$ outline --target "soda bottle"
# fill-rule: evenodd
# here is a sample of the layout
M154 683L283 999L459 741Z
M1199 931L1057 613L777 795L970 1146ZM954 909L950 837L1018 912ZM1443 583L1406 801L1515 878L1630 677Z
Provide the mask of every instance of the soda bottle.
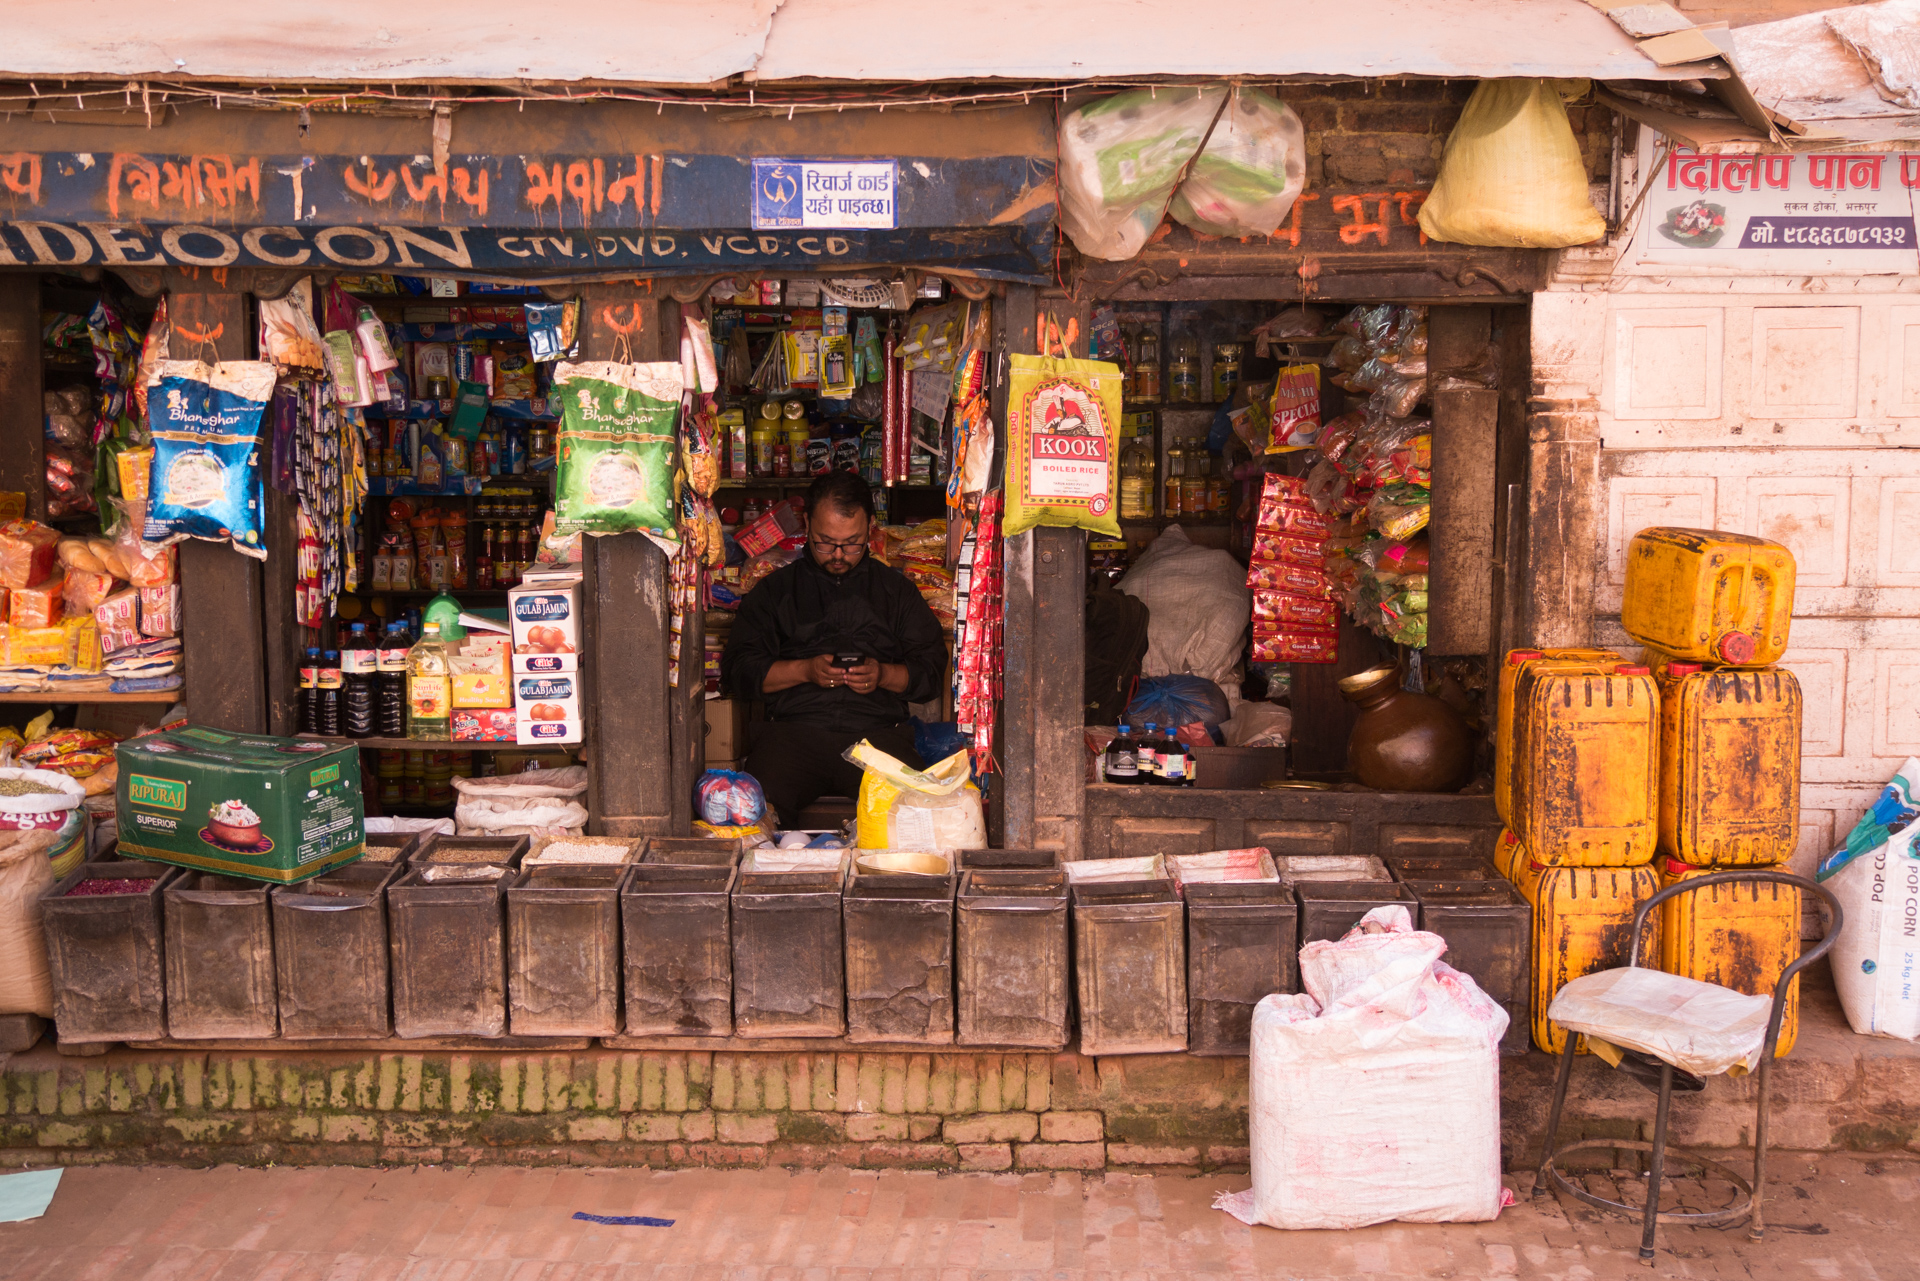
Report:
M417 740L445 740L450 738L451 687L447 654L437 621L423 624L421 639L408 650L407 667L408 737Z
M349 638L341 651L345 732L348 737L367 738L376 734L375 680L378 664L378 652L363 622L355 622L351 625Z
M1139 740L1136 751L1137 770L1140 779L1149 784L1161 784L1164 780L1158 775L1160 740L1157 730L1157 723L1147 722L1145 736Z
M297 703L297 732L303 734L318 734L318 674L320 665L321 651L317 648L306 648L300 665Z
M376 683L376 703L378 731L381 736L392 738L406 737L407 731L407 704L406 683L408 648L405 630L399 622L388 624L378 653Z
M317 675L318 707L317 714L318 734L335 738L341 734L342 670L339 650L323 650Z
M1138 744L1131 738L1131 726L1123 724L1118 726L1118 733L1108 746L1105 769L1105 777L1107 782L1126 785L1138 785L1141 781L1138 765Z

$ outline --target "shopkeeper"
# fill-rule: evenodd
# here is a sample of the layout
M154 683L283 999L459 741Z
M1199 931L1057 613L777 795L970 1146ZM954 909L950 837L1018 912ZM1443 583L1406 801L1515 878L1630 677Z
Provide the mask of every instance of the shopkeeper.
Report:
M783 829L798 827L800 810L824 795L856 797L862 772L841 754L861 739L918 768L907 705L936 697L948 662L941 625L908 577L867 555L874 503L868 485L857 475L840 471L815 479L805 497L808 534L804 556L767 576L743 601L723 657L723 681L732 697L763 701L766 723L758 726L744 767L760 784Z

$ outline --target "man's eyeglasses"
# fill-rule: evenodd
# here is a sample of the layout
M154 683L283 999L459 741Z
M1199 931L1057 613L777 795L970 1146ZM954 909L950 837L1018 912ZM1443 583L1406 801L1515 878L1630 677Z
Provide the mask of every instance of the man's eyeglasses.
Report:
M864 551L868 545L866 538L844 541L831 541L815 537L811 539L813 545L822 551L830 553L836 551L849 554L858 551Z

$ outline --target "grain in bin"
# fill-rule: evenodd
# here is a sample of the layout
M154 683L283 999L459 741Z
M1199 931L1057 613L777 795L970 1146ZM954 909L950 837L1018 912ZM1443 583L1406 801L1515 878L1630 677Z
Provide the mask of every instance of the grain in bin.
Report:
M233 734L203 726L189 725L121 743L117 748L119 845L121 855L276 883L291 883L358 859L364 851L364 816L358 748L309 739Z

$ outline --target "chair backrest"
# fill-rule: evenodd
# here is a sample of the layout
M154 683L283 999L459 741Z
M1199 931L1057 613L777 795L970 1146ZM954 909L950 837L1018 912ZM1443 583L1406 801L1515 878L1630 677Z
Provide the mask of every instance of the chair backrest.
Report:
M1668 899L1721 884L1771 882L1791 885L1817 896L1824 902L1827 916L1826 928L1820 940L1785 968L1774 989L1771 1014L1763 1050L1763 1060L1772 1060L1785 1010L1785 995L1799 972L1827 953L1836 941L1844 920L1842 905L1833 893L1813 880L1797 875L1758 868L1734 869L1680 881L1663 889L1639 904L1635 912L1628 966L1637 967L1645 921L1652 910Z

